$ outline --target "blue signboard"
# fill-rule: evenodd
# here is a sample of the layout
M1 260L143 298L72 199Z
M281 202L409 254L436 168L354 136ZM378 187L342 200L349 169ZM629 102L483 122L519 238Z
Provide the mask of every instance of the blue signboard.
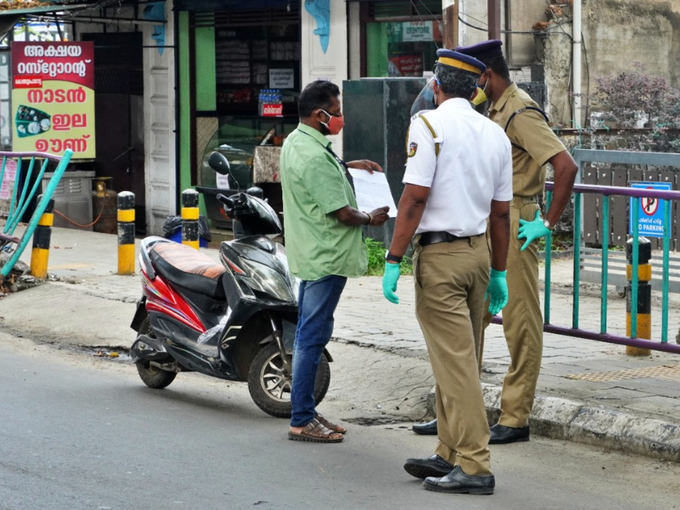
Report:
M655 198L640 198L638 207L639 213L638 232L640 236L651 237L663 237L665 227L663 214L664 212L663 202ZM653 182L639 182L630 184L633 189L672 190L672 183ZM632 235L633 231L633 212L634 202L631 196L629 204L629 234Z

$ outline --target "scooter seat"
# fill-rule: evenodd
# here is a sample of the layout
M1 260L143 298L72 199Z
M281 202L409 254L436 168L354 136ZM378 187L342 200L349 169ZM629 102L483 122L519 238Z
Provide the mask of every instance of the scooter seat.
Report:
M189 246L175 243L156 243L149 252L152 263L159 274L170 282L182 287L211 297L218 300L225 299L221 276L226 272L224 267L199 251Z

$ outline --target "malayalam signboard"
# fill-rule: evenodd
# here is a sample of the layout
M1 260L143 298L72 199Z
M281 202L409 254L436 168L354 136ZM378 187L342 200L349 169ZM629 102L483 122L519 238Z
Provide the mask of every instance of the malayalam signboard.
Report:
M12 69L12 116L13 152L45 152L60 155L68 148L74 151L73 159L95 159L94 60L94 43L90 41L82 42L15 42L11 45Z
M423 70L423 57L422 52L418 54L404 54L390 57L388 71L389 76L412 77L418 77L422 76Z
M388 43L417 42L424 42L441 41L442 37L438 21L415 21L413 22L396 22L387 24L388 34Z
M638 215L639 219L638 224L638 231L640 236L651 237L663 237L665 227L663 213L664 208L661 200L654 198L640 198ZM637 183L631 183L631 188L638 189L663 190L672 190L671 183L653 182L639 182ZM633 212L634 202L631 197L629 208L630 212L629 217L629 234L633 235Z

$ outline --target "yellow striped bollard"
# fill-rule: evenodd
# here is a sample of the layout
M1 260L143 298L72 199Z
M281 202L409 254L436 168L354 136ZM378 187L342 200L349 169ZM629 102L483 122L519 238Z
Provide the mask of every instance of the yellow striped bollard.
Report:
M650 240L641 236L638 241L638 275L636 338L645 339L651 339L651 300L652 296L651 289L652 267L650 262L652 253ZM626 335L630 338L632 330L631 324L632 304L632 270L633 256L632 252L633 246L632 240L628 240L626 247L626 277L628 281L626 296ZM651 350L632 346L626 346L626 356L651 356Z
M182 228L182 244L188 245L199 250L199 230L198 226L199 214L199 194L196 190L190 189L182 191L181 200L182 206L181 210Z
M118 242L118 274L125 275L135 274L135 197L134 193L125 191L118 194L117 198Z
M50 200L33 234L33 241L30 266L30 272L33 277L40 279L47 279L47 274L51 236L51 229L53 224L54 214L53 215L54 200ZM42 194L38 198L38 203L42 198Z

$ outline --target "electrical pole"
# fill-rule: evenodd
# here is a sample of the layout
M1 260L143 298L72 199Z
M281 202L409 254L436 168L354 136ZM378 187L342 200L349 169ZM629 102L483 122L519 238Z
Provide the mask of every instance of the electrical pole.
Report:
M488 39L501 39L501 7L500 0L487 0L488 10Z
M442 28L443 42L443 47L447 49L453 49L459 45L459 26L458 22L459 12L459 7L458 0L443 0L442 5L442 16L443 24Z

